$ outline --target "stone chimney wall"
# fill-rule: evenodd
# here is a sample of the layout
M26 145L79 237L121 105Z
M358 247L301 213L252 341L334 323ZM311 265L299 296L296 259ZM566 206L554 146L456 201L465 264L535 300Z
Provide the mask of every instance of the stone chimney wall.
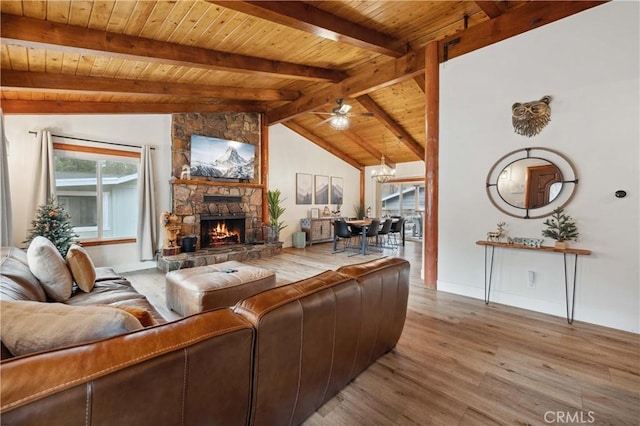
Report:
M251 237L262 230L262 190L259 186L260 144L260 115L256 113L191 113L187 114L173 114L172 119L172 212L178 217L181 228L180 236L189 235L200 235L199 215L222 215L236 213L246 213L246 221L245 225L247 240L251 241ZM190 163L190 139L192 134L214 137L248 143L256 145L256 171L252 180L248 184L235 184L231 182L216 182L213 178L197 177L187 180L179 180L182 166ZM226 203L204 202L205 195L218 195L238 197L237 201ZM196 246L200 249L200 240Z

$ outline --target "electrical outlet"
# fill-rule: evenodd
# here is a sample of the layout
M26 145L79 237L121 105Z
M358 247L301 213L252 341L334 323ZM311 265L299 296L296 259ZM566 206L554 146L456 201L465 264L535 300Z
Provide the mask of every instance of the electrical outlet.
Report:
M528 271L527 272L527 286L530 288L535 288L535 271L530 270Z

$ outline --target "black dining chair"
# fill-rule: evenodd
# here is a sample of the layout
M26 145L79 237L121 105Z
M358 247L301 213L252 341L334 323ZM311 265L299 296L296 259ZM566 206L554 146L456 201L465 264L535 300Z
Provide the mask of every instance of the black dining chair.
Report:
M367 239L368 246L373 247L377 247L377 241L380 230L380 221L377 219L372 219L370 224L367 229L366 233L363 237Z
M403 232L403 227L405 219L402 217L400 217L392 223L389 235L389 238L393 240L391 244L396 246L397 248L398 244L399 246L398 237L401 237L401 233Z
M334 236L333 249L332 254L334 253L343 252L349 249L352 236L351 231L345 221L341 219L334 220ZM340 240L342 241L342 250L337 250L337 246Z
M348 225L349 228L352 236L360 236L362 233L362 228L361 226L350 224L352 225Z
M387 218L383 223L378 233L378 245L382 248L390 248L394 249L398 247L390 245L390 235L391 228L393 224L393 218ZM385 242L389 244L389 245L385 245Z

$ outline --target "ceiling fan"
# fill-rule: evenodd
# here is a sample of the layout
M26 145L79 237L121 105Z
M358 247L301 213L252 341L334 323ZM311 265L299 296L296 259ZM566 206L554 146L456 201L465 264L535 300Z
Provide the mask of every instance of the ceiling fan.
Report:
M330 117L323 121L318 125L328 122L330 126L336 130L345 130L351 126L351 122L350 117L357 116L374 116L374 112L349 113L352 107L344 102L343 98L336 99L337 106L333 108L331 112L314 112L315 114L322 115L329 115Z

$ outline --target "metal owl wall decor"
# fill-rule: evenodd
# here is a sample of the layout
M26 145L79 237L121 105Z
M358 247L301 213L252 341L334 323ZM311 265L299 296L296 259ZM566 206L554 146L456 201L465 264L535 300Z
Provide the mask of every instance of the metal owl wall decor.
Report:
M512 106L512 124L516 133L529 137L537 135L547 125L550 120L551 112L550 104L551 100L551 96L545 96L539 100L525 103L514 103Z

